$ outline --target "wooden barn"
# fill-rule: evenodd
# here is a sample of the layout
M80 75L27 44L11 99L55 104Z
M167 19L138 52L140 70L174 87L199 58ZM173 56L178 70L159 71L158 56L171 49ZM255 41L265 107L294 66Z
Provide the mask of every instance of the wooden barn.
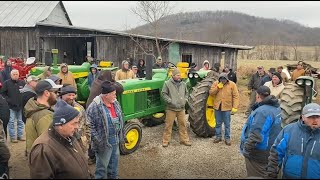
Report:
M113 61L116 67L125 59L130 58L137 62L137 60L144 57L144 52L153 52L156 58L158 56L155 44L155 37L127 33L119 31L107 30L102 30L73 26L66 10L61 1L0 1L0 54L8 56L19 56L30 57L34 56L40 62L51 65L52 61L51 49L59 49L59 63L64 62L71 64L80 64L85 61L85 56L91 56L97 59L102 60ZM162 53L161 54L163 61L176 63L180 61L189 62L194 62L200 66L205 59L212 63L221 62L223 58L225 64L229 64L235 70L237 66L237 55L239 50L245 50L252 49L253 47L237 45L223 44L173 39L163 38L159 38L160 45Z

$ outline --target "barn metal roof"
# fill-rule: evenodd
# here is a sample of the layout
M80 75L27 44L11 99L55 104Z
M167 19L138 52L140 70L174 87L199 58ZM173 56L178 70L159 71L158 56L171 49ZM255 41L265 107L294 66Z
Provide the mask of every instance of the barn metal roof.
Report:
M106 33L115 35L128 36L141 38L146 39L155 39L155 37L135 34L126 33L121 31L109 30L103 30L88 28L76 26L59 25L46 23L40 22L38 22L37 25L41 26L45 26L56 27L73 29L80 30L84 30L98 32ZM242 50L249 50L255 48L252 46L248 46L228 44L214 43L208 42L194 41L188 40L184 40L165 38L157 38L160 40L164 41L181 43L192 44L207 46L220 47L237 49ZM99 36L98 34L94 34L91 36Z
M70 18L69 18L67 13L61 1L0 1L0 27L33 27L37 24L36 23L46 19L57 5L58 5L60 2L63 9L70 24L71 24Z

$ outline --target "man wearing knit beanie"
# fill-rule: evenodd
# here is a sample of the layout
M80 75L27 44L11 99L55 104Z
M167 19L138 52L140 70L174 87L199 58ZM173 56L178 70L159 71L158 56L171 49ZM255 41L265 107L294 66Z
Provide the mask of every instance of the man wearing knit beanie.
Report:
M192 146L188 135L187 130L185 115L185 106L188 96L188 91L185 83L181 81L181 75L179 70L176 67L172 72L172 77L164 83L162 91L162 96L166 104L166 113L165 128L163 133L162 144L163 147L168 147L171 139L172 129L173 124L176 117L178 122L180 144L187 146Z
M80 124L78 129L75 134L75 136L79 142L84 152L87 152L89 147L90 137L90 125L87 119L85 110L83 106L76 102L76 90L73 86L69 85L63 85L63 86L60 90L59 95L61 99L71 106L75 108L79 109L80 113Z
M282 79L281 74L277 72L274 72L272 75L272 80L267 82L263 85L269 87L271 91L271 95L273 95L277 98L279 98L281 94L284 89L285 86L284 85Z
M91 177L88 165L83 151L82 150L80 145L74 136L74 134L79 127L79 111L65 102L66 101L59 100L55 107L55 111L53 115L53 119L52 126L44 133L37 138L32 147L30 154L30 162L29 160L30 174L31 178L38 179L48 179L52 178L57 179L63 178L70 179L87 179Z
M121 107L119 103L116 99L116 89L113 82L108 81L104 81L101 85L101 94L95 97L92 102L89 106L87 110L87 117L91 125L91 147L95 154L96 158L96 162L95 179L118 179L119 150L119 144L125 144L124 123Z

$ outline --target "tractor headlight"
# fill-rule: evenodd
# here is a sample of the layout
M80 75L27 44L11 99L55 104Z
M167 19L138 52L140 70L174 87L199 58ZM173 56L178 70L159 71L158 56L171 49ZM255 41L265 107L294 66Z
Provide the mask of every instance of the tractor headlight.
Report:
M308 80L305 80L305 85L310 86L312 85L312 81Z
M199 75L198 74L194 74L194 76L195 78L199 78Z
M189 73L188 76L189 78L193 78L193 74L191 73Z
M304 81L301 79L297 80L296 82L299 86L303 85Z

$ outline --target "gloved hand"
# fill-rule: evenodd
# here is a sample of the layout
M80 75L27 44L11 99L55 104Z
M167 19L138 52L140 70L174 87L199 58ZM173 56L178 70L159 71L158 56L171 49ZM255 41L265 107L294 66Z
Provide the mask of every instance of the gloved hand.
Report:
M219 82L221 83L218 83L217 87L220 89L223 88L224 84L223 86L223 83Z
M232 108L231 112L234 113L238 112L237 111L237 109L236 108Z

